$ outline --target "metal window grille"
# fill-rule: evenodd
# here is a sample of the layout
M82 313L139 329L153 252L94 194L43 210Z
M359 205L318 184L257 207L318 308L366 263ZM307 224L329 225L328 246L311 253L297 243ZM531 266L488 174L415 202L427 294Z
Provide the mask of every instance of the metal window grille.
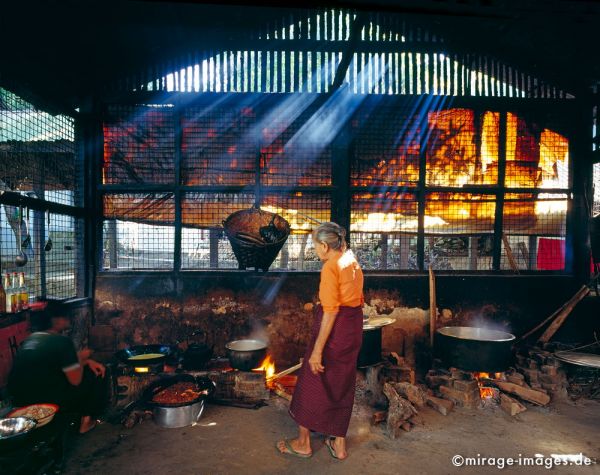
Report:
M449 109L440 111L428 113L428 124L426 180L428 185L460 187L465 185L483 182L483 172L475 140L476 134L474 120L474 111L469 109Z
M354 140L354 144L351 151L351 182L353 186L415 186L419 179L420 131L418 121L418 117L408 105L386 106L367 102L355 115L351 122Z
M51 250L45 251L46 283L46 293L48 297L59 298L68 298L76 295L79 268L73 265L78 257L78 244L83 241L81 220L70 216L50 213L47 223L47 238L43 246L48 249L48 242L52 243Z
M104 194L103 253L102 266L104 270L113 269L172 269L174 256L174 220L175 210L173 193L157 193L137 194L129 193L127 194Z
M31 205L31 209L23 208L7 201L0 206L0 246L1 266L3 273L24 272L29 293L31 298L69 298L82 294L84 271L84 258L81 251L83 243L83 220L67 214L70 206L74 215L77 207L82 206L82 172L81 161L76 153L74 119L63 115L51 115L5 89L0 88L0 190L8 194L19 193ZM27 257L27 264L23 267L16 267L15 258L21 249ZM47 211L57 205L67 205L62 214Z
M495 195L468 193L431 192L427 194L425 208L424 224L425 234L425 268L431 267L438 270L492 270L492 248L489 243L493 242L495 214Z
M182 185L246 185L253 184L255 180L256 159L258 154L257 141L255 137L256 114L253 107L229 101L228 104L203 108L193 107L185 109L182 114Z
M255 203L255 195L251 193L186 193L182 199L182 237L181 252L183 269L238 268L238 264L231 247L223 231L222 222L228 215L236 211L250 208Z
M600 215L600 163L594 163L593 166L593 188L594 192L593 207L593 217Z
M556 194L549 198L542 193L534 194L516 194L510 193L505 196L503 215L503 237L502 246L501 269L514 270L546 270L559 271L565 269L565 254L566 220L568 201L566 194Z
M166 184L175 182L174 166L175 146L175 119L173 108L168 105L132 106L115 105L108 108L104 123L104 160L102 172L102 184L134 184L155 183Z
M260 174L261 184L265 186L284 186L288 187L303 186L326 186L331 185L331 174L332 156L331 145L327 138L328 131L323 129L323 124L315 118L320 114L317 112L303 124L296 120L298 114L304 112L305 105L299 104L299 97L275 103L261 118L261 141ZM293 103L288 104L292 99Z
M364 192L352 194L351 202L351 221L352 225L350 238L351 246L363 269L417 269L416 240L418 225L418 204L415 193L399 192L381 192L377 193Z
M266 192L261 199L261 208L279 214L289 222L292 229L292 233L273 264L271 268L285 270L316 270L320 268L320 262L313 249L312 238L308 233L318 225L316 221L326 222L331 220L331 197L329 193L296 192L290 193L272 193Z

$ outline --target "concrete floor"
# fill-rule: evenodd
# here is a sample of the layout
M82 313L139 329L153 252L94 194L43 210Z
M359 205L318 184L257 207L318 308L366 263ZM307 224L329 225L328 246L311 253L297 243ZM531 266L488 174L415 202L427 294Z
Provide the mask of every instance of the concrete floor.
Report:
M600 401L591 401L554 405L548 408L529 407L526 412L512 418L497 408L457 409L447 416L443 416L428 408L421 409L424 425L391 441L383 432L383 426L370 427L368 410L357 411L351 422L348 444L349 458L342 462L331 458L320 435L314 435L312 459L303 459L277 454L274 443L280 438L293 436L295 427L286 410L286 402L274 397L267 406L257 410L241 409L209 405L197 426L180 429L160 429L150 419L129 430L119 425L103 424L90 433L76 438L68 449L65 474L312 474L432 474L539 473L549 473L545 467L506 466L503 470L488 466L454 468L451 461L454 454L469 457L512 457L557 454L583 454L600 462ZM553 473L577 474L600 473L600 466L555 466Z

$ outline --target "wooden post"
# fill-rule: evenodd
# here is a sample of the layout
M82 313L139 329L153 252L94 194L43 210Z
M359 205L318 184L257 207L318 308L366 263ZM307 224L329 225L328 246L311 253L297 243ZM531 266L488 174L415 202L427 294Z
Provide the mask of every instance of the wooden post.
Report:
M399 239L400 241L400 269L408 269L409 265L410 245L410 241L411 239L409 235L402 234Z
M469 270L477 270L478 266L478 237L476 236L469 237Z
M436 298L435 279L435 275L430 264L429 269L429 287L430 319L430 344L433 348L434 336L436 328L437 311Z

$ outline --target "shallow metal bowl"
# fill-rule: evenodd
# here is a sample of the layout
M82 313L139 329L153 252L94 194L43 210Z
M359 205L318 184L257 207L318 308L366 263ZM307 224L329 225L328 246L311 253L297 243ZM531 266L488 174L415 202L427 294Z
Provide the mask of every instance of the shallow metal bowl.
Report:
M12 417L0 419L0 440L4 440L11 439L23 436L31 431L37 426L37 422L33 419L25 417Z
M515 335L507 332L476 327L456 326L458 327L444 327L439 329L438 332L446 336L463 339L485 341L495 341L499 342L515 340Z

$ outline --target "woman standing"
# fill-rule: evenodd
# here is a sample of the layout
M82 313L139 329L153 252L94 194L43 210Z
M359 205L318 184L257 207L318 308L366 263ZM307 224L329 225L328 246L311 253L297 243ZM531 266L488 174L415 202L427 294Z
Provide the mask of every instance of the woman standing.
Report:
M317 255L324 263L321 272L319 294L320 304L316 309L316 317L313 323L312 334L298 378L289 412L291 416L299 425L299 435L296 439L278 441L277 448L282 453L307 458L312 456L310 430L329 435L325 442L330 453L334 458L343 459L347 457L345 439L353 407L356 378L356 364L361 345L363 318L362 307L364 303L362 271L352 252L346 248L345 229L334 223L322 223L313 233L313 241Z

